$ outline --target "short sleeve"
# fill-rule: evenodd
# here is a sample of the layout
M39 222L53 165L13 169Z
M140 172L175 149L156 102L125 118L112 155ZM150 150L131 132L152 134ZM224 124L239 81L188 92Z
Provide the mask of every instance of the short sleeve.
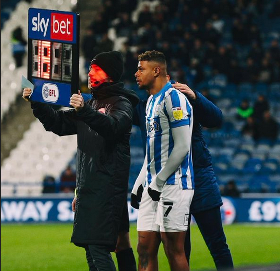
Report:
M170 93L166 96L165 101L165 111L169 119L171 128L174 128L186 125L190 125L190 121L192 110L191 106L188 101L185 95L174 89L172 89Z

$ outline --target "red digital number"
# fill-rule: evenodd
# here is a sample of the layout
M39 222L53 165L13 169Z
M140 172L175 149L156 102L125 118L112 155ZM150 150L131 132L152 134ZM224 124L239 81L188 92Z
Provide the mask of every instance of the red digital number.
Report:
M46 79L50 79L50 58L51 50L50 52L51 46L51 42L47 41L33 40L33 67L32 76L36 76L37 77Z
M50 79L50 54L51 42L47 41L42 41L41 46L41 76L39 77L46 79Z

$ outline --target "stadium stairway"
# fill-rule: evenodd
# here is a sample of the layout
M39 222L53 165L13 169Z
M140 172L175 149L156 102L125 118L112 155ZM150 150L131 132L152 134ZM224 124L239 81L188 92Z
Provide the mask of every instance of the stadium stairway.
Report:
M27 131L30 127L30 125L35 119L32 113L29 102L24 101L21 97L17 97L17 101L10 109L8 114L6 114L1 125L2 130L1 131L1 166L4 160L4 159L8 157L11 151L11 150L15 148L19 140L21 140L25 131Z

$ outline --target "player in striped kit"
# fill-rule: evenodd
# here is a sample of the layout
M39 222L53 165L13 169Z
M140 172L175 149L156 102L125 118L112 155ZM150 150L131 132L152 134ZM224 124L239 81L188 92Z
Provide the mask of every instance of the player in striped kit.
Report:
M189 207L194 193L193 171L191 149L191 141L193 121L192 107L186 97L172 86L168 81L165 58L162 53L155 51L147 51L138 57L139 62L136 74L136 80L140 89L146 89L151 95L147 101L146 114L147 136L147 149L145 161L132 191L132 197L140 193L142 187L145 186L139 209L137 225L138 237L139 270L153 271L158 270L157 252L160 242L163 241L164 248L172 271L178 270L183 271L189 270L184 251L184 241L186 232L188 228Z

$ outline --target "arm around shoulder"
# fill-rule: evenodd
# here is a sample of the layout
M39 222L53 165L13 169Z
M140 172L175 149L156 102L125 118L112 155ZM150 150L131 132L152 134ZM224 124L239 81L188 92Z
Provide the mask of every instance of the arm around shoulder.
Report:
M190 100L191 103L193 107L195 118L197 118L199 122L203 127L210 128L220 127L222 125L223 117L222 111L214 104L205 97L199 92L198 91L194 91L197 97L195 101Z

